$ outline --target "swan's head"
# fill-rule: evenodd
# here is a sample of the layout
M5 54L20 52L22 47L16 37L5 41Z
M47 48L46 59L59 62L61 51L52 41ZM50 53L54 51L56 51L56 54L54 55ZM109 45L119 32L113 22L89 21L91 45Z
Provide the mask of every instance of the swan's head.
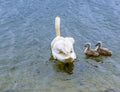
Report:
M55 59L65 62L72 62L75 58L76 60L76 55L73 48L74 40L73 38L69 37L64 38L62 37L57 37L52 41L51 46L52 52L54 59Z

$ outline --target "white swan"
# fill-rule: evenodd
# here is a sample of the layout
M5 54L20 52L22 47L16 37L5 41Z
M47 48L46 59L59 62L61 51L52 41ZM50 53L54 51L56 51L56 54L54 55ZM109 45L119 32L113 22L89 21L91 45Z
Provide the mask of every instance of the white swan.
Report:
M60 36L60 17L57 16L55 19L55 24L56 36L51 43L51 47L53 58L63 62L73 62L74 60L75 58L76 60L76 55L73 48L74 40L72 37L64 37Z

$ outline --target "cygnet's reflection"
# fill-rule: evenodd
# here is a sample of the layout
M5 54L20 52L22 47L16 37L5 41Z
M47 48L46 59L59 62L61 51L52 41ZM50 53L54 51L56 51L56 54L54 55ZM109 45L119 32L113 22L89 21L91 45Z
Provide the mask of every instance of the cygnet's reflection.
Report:
M103 58L101 57L97 57L87 56L86 54L85 59L89 59L93 60L97 62L103 62Z

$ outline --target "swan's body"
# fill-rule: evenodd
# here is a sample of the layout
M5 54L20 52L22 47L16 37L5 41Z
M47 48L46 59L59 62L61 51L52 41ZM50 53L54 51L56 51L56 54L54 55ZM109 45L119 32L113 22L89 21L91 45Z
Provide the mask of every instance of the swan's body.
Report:
M96 48L97 52L101 55L110 56L112 55L112 51L110 51L110 50L106 48L102 48L102 42L100 41L98 41L96 45L97 47Z
M56 36L51 43L51 47L53 58L63 62L72 62L75 58L76 60L76 55L73 48L74 40L72 37L64 37L60 36L60 17L56 17L55 20L55 26L56 32Z
M84 46L86 47L84 51L84 53L88 56L92 56L96 57L100 55L99 54L96 50L91 49L91 45L92 44L88 43Z

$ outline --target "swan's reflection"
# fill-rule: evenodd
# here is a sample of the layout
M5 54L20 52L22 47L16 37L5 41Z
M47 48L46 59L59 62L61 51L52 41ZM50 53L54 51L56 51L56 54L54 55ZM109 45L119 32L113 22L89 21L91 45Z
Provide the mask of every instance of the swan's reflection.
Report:
M64 63L59 61L55 61L53 65L53 69L54 67L55 71L60 72L65 72L71 74L73 73L74 65L74 63Z
M52 62L52 63L54 70L58 72L65 72L69 74L72 74L73 72L74 67L74 63L69 61L69 58L67 62L66 60L67 63L66 63L56 60L53 59L52 54L49 60Z

